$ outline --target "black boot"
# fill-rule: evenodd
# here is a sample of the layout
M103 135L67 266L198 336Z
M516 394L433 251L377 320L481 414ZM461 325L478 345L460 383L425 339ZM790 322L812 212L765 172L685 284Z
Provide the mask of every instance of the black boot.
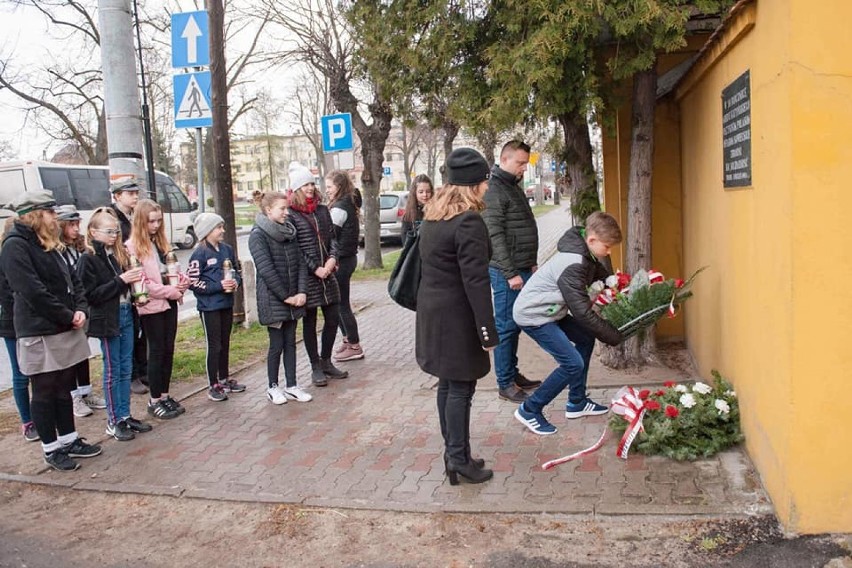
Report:
M485 464L485 460L481 458L473 458L470 443L470 418L472 402L471 398L467 407L466 412L465 425L466 423L465 438L465 450L468 462L472 463L476 467L480 469L484 468Z
M485 460L481 458L473 458L468 455L468 461L475 467L479 469L483 469L485 465ZM444 454L444 458L445 472L448 468L448 458L446 454Z
M330 359L321 359L320 364L321 369L324 374L329 378L336 379L343 379L348 377L348 372L340 370L333 365Z
M463 464L457 464L453 462L448 462L446 472L451 485L458 485L459 481L458 476L461 475L467 482L475 484L482 483L489 480L493 477L493 470L482 468L477 468L471 461Z
M311 363L312 370L311 375L311 379L314 386L322 387L327 386L328 382L325 374L319 363Z

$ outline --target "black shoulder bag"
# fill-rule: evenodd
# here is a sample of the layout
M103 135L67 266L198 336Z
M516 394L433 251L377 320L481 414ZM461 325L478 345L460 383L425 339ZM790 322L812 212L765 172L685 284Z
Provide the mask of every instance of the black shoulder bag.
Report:
M393 269L388 282L388 292L391 298L399 305L412 311L416 311L417 296L421 274L421 262L419 250L419 234L414 238L408 239Z

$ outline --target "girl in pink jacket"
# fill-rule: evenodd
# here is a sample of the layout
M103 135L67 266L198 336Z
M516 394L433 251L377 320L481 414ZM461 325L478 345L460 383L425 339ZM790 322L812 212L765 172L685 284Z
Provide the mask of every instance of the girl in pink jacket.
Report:
M171 249L163 227L163 215L160 206L151 199L139 200L134 212L130 239L126 243L128 252L142 264L149 299L147 303L137 306L141 324L147 338L148 352L148 377L151 397L146 409L150 415L162 419L172 419L186 411L176 400L169 396L169 388L172 371L178 314L177 307L189 285L189 280L181 274L177 285L169 285L166 275L165 256Z

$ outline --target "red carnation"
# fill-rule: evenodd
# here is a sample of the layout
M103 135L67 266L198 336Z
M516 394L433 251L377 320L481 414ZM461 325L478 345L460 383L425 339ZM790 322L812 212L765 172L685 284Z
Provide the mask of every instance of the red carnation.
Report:
M684 280L682 279L676 279L675 282L675 287L679 289L680 288L682 288L684 284Z
M665 409L665 413L667 417L671 418L675 418L679 415L679 411L676 407L671 405L667 405Z
M644 403L644 406L647 410L652 411L660 410L661 406L659 402L653 400L649 400Z
M656 397L659 397L663 396L667 393L663 390L659 390L654 393Z
M666 381L665 383L664 381L664 386L670 388L675 386L676 384L676 382L672 381Z
M646 389L642 389L638 394L638 395L641 400L645 400L649 397L650 393L650 390Z
M629 285L631 280L631 277L628 273L618 272L617 275L618 279L617 288L621 290Z

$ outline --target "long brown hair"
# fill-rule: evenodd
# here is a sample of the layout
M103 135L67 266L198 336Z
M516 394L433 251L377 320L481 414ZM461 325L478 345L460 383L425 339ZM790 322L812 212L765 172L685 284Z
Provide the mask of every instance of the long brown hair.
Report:
M331 181L337 188L336 200L340 200L348 197L354 204L355 202L354 194L355 194L354 186L348 174L341 170L334 170L326 176L326 179Z
M404 215L403 216L403 220L412 223L418 220L419 212L419 203L417 199L417 186L421 183L426 183L429 185L432 196L434 199L435 191L434 185L430 177L425 174L418 174L412 181L409 191L409 195Z
M160 205L149 199L140 199L135 209L132 223L131 234L129 241L135 246L136 252L139 259L147 258L152 252L151 247L152 240L157 248L164 254L170 251L169 242L165 235L164 224L162 222L156 234L151 236L148 231L148 218L150 213L157 211L162 212Z
M66 242L64 233L66 226L70 223L77 222L82 224L79 219L75 221L64 221L60 220L58 221L59 231L59 237L64 247L73 249L79 252L82 252L86 250L86 240L81 227L81 229L76 239L71 242Z
M121 238L120 227L119 221L117 215L113 209L108 207L101 207L95 210L88 224L85 238L88 252L94 255L94 241L96 240L92 234L95 229L102 229L109 222L119 230L118 237L113 247L113 255L123 271L129 269L129 254Z
M52 251L56 250L60 251L64 250L64 246L59 238L58 225L55 224L51 227L45 220L46 210L35 210L24 214L17 219L17 221L31 228L35 233L42 247L47 251Z
M484 202L477 192L478 185L466 186L446 184L424 207L424 220L434 221L441 220L448 220L464 212L472 210L477 212L484 210Z
M305 208L307 201L307 197L301 188L290 191L290 205L295 209ZM317 187L314 192L314 202L318 205L323 203L323 194Z

